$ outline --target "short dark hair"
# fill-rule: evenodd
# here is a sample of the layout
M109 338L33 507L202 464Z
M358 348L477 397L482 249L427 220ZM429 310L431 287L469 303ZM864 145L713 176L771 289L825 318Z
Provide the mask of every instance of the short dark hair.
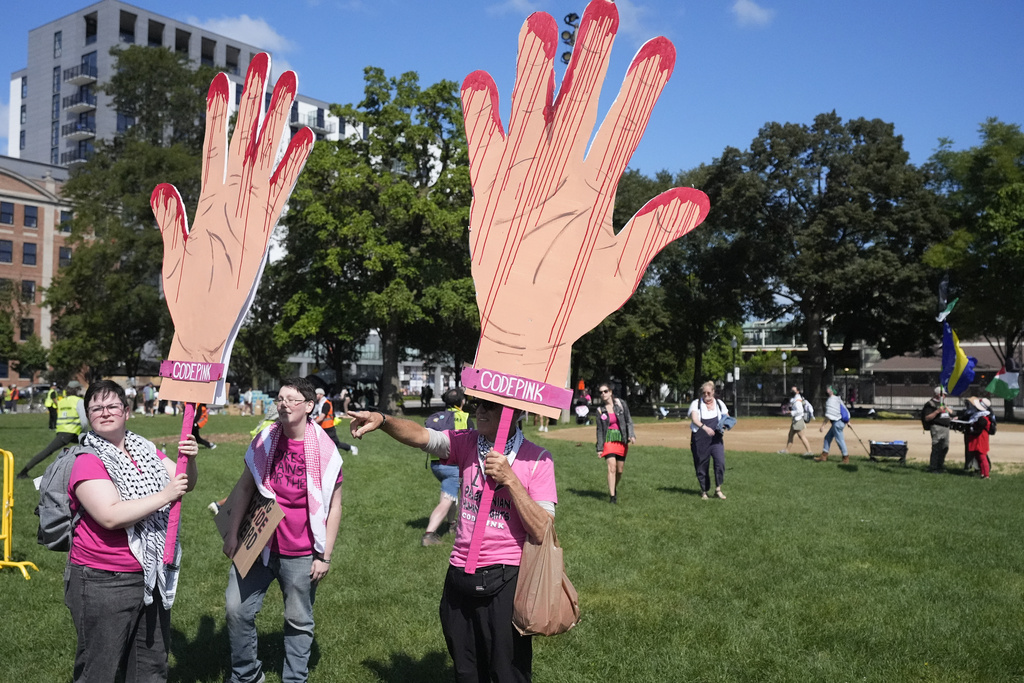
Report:
M314 384L310 380L300 377L291 377L282 379L280 388L289 387L293 388L302 394L303 398L307 401L317 401Z
M123 387L118 383L111 380L100 380L91 383L86 391L84 399L84 403L87 409L94 396L112 393L117 397L123 406L127 408L129 404Z
M442 399L444 404L449 407L458 407L462 405L465 399L465 391L461 388L453 388L448 390L443 394Z

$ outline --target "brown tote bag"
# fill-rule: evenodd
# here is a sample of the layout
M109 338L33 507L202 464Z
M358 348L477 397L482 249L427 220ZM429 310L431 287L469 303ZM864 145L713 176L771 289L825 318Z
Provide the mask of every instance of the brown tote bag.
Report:
M524 543L514 603L513 624L522 635L535 635L552 636L568 631L580 621L580 613L577 592L564 572L563 553L557 542L553 522L548 521L542 542L534 545L528 537Z

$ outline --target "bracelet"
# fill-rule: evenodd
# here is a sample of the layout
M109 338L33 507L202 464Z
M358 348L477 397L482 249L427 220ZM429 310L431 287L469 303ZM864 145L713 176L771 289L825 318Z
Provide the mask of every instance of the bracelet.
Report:
M375 411L382 416L382 420L381 427L386 423L387 419L387 415L381 411Z
M317 558L319 561L325 564L330 565L330 560L325 558L321 556L322 557Z

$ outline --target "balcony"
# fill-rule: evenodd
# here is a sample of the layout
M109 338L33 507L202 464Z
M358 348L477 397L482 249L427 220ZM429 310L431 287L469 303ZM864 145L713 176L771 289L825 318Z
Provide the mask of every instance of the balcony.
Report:
M92 154L78 149L62 153L60 159L62 165L69 165L88 161Z
M76 114L94 110L96 109L96 96L93 94L79 94L68 96L63 98L63 107L66 112Z
M317 112L311 112L304 117L304 125L307 126L317 133L326 134L332 134L336 132L337 128L335 122L327 121L325 117L318 117Z
M68 140L75 141L89 139L95 137L95 122L86 123L75 121L75 122L64 124L61 131L63 137Z
M89 64L83 64L63 70L63 82L67 84L78 86L94 84L97 80L97 66Z

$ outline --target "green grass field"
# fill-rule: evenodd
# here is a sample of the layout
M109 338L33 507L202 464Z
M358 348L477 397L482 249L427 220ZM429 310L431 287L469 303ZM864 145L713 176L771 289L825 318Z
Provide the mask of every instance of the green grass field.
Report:
M535 641L534 672L537 681L1024 681L1024 551L1021 544L1024 475L995 476L991 481L854 458L850 466L816 465L798 456L727 453L726 501L700 501L689 451L637 446L631 449L616 507L607 502L605 467L594 455L592 444L540 440L554 453L559 490L557 525L569 575L579 591L583 622L569 634ZM418 542L440 491L421 454L375 433L359 444L360 455L346 457L342 530L330 573L318 590L311 681L451 681L451 671L436 612L450 545L421 548ZM218 449L200 453L200 484L183 502L184 563L174 612L171 681L220 682L226 674L227 652L223 607L228 565L207 504L227 494L239 473L252 418L213 416L203 434L220 441ZM36 545L35 491L29 481L15 481L13 559L34 561L40 568L28 582L13 568L0 570L0 679L27 683L70 681L75 641L69 614L63 603L62 571L66 556ZM14 452L18 468L50 439L45 415L0 415L0 447ZM278 681L283 653L280 592L272 587L260 618L260 650L271 681ZM131 421L130 426L159 444L174 441L181 421L162 416Z

